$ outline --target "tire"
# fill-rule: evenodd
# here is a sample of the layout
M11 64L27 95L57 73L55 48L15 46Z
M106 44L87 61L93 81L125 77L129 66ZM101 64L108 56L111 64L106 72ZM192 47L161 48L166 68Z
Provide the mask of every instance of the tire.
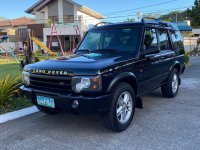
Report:
M37 106L37 107L41 112L46 114L49 115L55 115L60 113L57 111L46 108L45 107Z
M167 98L172 98L176 96L178 92L180 83L180 78L178 70L175 67L170 73L168 79L167 78L167 83L161 87L161 91L163 96Z
M109 110L107 114L106 114L102 117L103 121L105 127L115 132L120 132L126 130L132 121L135 111L136 98L135 97L134 91L130 85L126 83L121 82L112 90L113 96L112 95L111 105ZM117 112L118 110L118 114L117 116Z

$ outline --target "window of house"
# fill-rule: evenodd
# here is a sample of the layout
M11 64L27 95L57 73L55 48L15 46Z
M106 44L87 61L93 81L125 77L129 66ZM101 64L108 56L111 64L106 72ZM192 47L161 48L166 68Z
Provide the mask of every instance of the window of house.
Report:
M79 15L78 17L78 21L83 21L83 16Z
M64 19L63 19L65 23L73 23L74 21L74 16L72 15L64 15Z
M49 18L48 16L49 20L56 22L58 22L58 16L49 16Z
M158 34L160 42L160 49L163 50L169 50L170 48L169 42L169 38L167 32L167 30L163 29L158 29Z
M144 50L150 48L151 47L158 46L158 40L156 30L151 28L147 28L145 32L144 45Z

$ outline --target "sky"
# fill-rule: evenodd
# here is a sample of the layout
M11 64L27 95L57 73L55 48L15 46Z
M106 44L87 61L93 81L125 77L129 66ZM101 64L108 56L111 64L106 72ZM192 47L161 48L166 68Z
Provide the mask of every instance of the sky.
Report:
M189 8L193 5L194 1L195 0L136 0L84 0L73 0L76 2L86 6L102 14L107 17L107 20L110 21L114 22L116 21L120 21L127 18L135 18L137 13L137 12L141 12L144 14L148 13L152 13L152 12L161 14L166 13L170 11L177 10L182 10ZM34 18L34 17L35 16L26 14L24 11L28 8L33 4L37 2L39 0L1 0L1 3L0 16L5 18L7 19L11 19L19 17L26 16ZM154 6L152 6L157 4L161 4L160 5ZM125 10L129 10L130 11L125 11Z

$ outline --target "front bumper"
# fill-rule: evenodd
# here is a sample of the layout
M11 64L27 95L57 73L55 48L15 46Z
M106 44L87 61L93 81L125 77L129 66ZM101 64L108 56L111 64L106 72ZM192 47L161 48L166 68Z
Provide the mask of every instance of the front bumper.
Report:
M36 96L39 95L45 96L49 97L54 98L55 102L55 110L58 111L64 111L78 113L88 113L101 114L105 113L109 110L111 98L113 96L110 94L99 96L82 96L84 95L75 96L72 94L61 94L57 92L52 92L34 89L30 88L26 88L25 86L21 86L20 89L25 92L25 94L29 101L33 103L33 104L37 106L38 105L37 103ZM75 100L78 101L78 107L74 108L74 106L73 105Z

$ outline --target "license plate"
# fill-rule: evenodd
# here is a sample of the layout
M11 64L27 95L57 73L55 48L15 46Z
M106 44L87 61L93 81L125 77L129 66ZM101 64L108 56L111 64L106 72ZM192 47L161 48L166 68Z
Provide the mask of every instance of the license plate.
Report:
M37 96L37 101L38 105L39 105L51 108L55 108L55 105L54 98L52 98L41 96Z

